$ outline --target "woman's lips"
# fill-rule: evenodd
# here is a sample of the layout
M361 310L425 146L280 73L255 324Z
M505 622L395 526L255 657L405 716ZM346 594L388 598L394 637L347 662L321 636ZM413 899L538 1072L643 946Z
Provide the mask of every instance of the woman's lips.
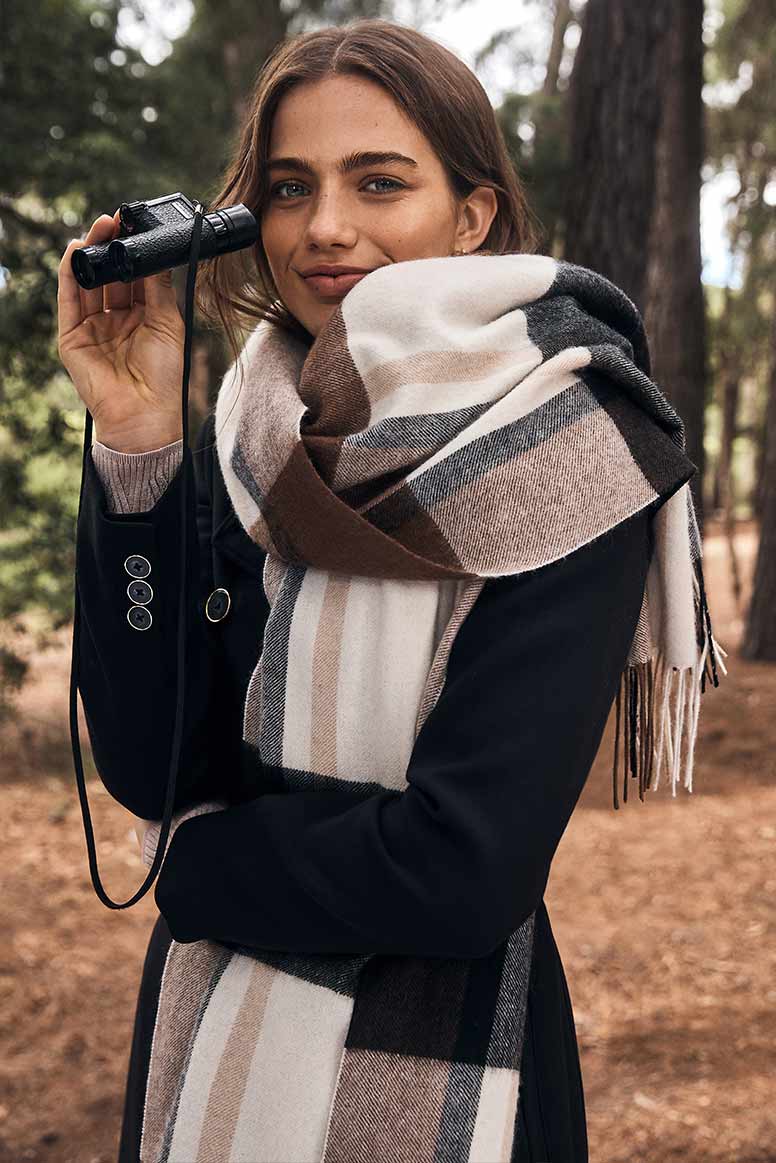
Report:
M340 297L349 291L356 283L362 279L367 272L361 272L335 276L321 275L308 276L303 279L316 295L322 298Z

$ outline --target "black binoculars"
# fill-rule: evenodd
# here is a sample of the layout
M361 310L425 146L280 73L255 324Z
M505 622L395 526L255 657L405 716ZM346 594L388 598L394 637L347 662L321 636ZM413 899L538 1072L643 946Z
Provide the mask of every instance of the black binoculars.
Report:
M118 281L126 283L189 263L195 204L180 191L151 200L122 203L119 209L121 226L118 236L107 243L97 244L74 250L71 259L73 273L80 286L88 290ZM257 219L243 203L236 204L203 215L198 262L224 253L241 249L256 242L259 236Z

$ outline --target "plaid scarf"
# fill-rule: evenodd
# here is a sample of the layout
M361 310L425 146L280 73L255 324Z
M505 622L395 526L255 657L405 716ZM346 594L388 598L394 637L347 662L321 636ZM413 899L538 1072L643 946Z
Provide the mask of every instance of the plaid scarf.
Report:
M543 255L479 253L386 265L368 274L343 298L311 345L263 320L223 379L216 407L217 454L230 499L246 533L267 551L263 583L270 608L260 657L247 689L243 734L278 790L349 788L355 799L386 787L402 790L416 734L442 692L451 643L487 578L536 569L569 554L654 502L652 553L638 623L617 695L613 779L616 808L620 741L624 754L623 799L629 776L656 789L665 762L675 796L679 778L690 792L700 694L725 653L713 637L701 570L701 544L688 482L696 467L686 458L682 421L650 377L648 346L637 308L618 287L591 270ZM533 914L487 958L291 955L201 941L170 946L163 974L149 1071L141 1156L143 1163L240 1160L280 1163L508 1162L513 1151L534 919ZM178 815L174 827L189 815L226 806L215 800ZM144 858L150 865L158 829L147 831Z

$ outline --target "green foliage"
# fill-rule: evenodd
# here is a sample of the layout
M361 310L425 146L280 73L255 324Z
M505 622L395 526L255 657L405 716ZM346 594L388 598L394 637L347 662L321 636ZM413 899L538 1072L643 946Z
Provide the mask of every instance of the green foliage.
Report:
M311 0L293 5L271 0L257 7L254 0L196 0L191 26L159 64L153 66L117 38L122 8L143 19L143 0L6 0L0 51L0 79L4 108L14 110L0 128L3 163L0 192L0 719L23 680L26 667L12 646L21 614L34 616L38 648L46 646L49 634L72 620L75 558L75 528L83 452L85 410L57 354L57 270L69 239L84 236L97 216L114 212L121 202L180 190L208 201L217 187L247 95L263 61L279 39L309 23L341 23L354 17L391 15L392 5L384 0ZM461 0L419 2L418 15L429 17L460 4Z

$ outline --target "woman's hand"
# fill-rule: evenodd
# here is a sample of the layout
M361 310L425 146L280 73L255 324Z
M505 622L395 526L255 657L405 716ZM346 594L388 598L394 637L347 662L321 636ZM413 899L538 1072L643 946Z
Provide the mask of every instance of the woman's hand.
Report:
M75 248L110 241L120 230L119 211L112 216L104 214L96 218L84 241L76 238L69 243L60 262L58 280L58 354L93 419L95 439L121 452L144 452L182 438L181 403L185 325L177 305L171 270L127 283L117 282L91 290L81 288L72 272L71 257Z

